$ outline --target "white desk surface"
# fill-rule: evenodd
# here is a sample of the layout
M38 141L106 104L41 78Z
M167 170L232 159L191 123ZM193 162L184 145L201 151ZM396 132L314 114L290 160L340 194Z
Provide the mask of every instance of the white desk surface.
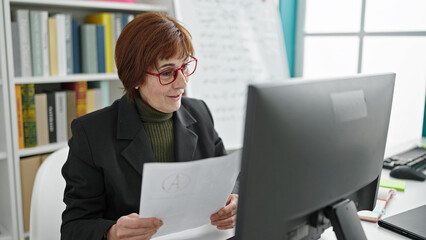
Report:
M381 217L384 218L409 210L426 204L426 182L417 181L411 180L402 180L406 182L406 187L404 192L397 191L397 193L389 202L386 208L386 214ZM409 239L401 235L381 227L376 223L361 221L362 226L366 235L368 239L375 239L398 240ZM320 240L332 240L337 239L331 227L322 234ZM396 179L389 176L390 170L383 169L381 179Z
M386 215L382 216L382 219L411 209L426 204L426 182L423 182L411 180L404 180L406 183L406 187L405 192L398 191L396 195L391 199L386 208ZM234 236L234 230L221 231L210 225L205 225L198 228L192 229L185 231L156 238L153 239L157 240L224 240ZM360 221L368 239L404 240L408 238L378 226L378 224L364 221ZM320 239L323 240L335 240L336 236L330 227L322 235ZM383 169L381 179L395 179L389 176L389 170Z
M224 240L234 236L234 229L226 230L219 230L215 227L210 224L207 224L197 228L184 231L173 234L165 235L160 237L154 238L152 239L155 240Z

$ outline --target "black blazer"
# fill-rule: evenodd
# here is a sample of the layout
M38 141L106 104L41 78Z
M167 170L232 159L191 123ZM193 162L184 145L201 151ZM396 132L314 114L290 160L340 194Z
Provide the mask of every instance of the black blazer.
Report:
M62 174L66 181L64 201L67 206L62 215L61 239L102 239L104 234L121 216L139 212L141 189L142 170L144 162L155 162L153 153L135 104L131 102L124 96L108 107L76 119L72 122L71 127L73 136L69 141L70 150L67 160L62 169ZM175 158L177 162L188 161L224 155L225 149L221 139L215 131L211 114L204 101L187 98L182 98L182 105L173 115L175 151Z

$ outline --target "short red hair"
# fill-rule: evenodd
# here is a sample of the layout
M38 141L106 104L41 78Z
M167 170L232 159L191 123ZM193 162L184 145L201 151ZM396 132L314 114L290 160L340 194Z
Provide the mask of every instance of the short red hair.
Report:
M135 95L139 92L134 88L140 85L146 80L146 72L158 67L156 65L159 60L168 59L177 56L184 58L185 57L194 55L194 51L189 31L172 18L166 15L159 13L150 12L139 15L124 27L117 41L115 49L115 60L119 77L123 84L126 93L129 99L134 100Z

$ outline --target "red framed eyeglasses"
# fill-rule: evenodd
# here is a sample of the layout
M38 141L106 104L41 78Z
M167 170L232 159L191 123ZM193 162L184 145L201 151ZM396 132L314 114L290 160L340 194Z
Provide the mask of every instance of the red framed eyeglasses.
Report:
M197 62L198 60L194 57L190 56L191 60L188 60L190 61L184 63L180 68L175 68L167 69L159 73L155 73L145 72L150 75L157 76L161 85L168 85L172 83L177 79L178 71L181 71L184 76L187 77L193 74L195 71L197 67Z

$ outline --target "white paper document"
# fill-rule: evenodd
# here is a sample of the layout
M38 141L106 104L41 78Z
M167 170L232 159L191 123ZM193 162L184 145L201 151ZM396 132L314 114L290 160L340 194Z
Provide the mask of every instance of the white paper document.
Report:
M140 217L155 217L163 220L163 225L153 237L156 237L189 229L194 228L210 223L210 215L224 207L228 198L231 193L234 186L240 170L241 150L228 155L219 157L187 162L169 163L145 163L143 169L142 189L140 207Z

